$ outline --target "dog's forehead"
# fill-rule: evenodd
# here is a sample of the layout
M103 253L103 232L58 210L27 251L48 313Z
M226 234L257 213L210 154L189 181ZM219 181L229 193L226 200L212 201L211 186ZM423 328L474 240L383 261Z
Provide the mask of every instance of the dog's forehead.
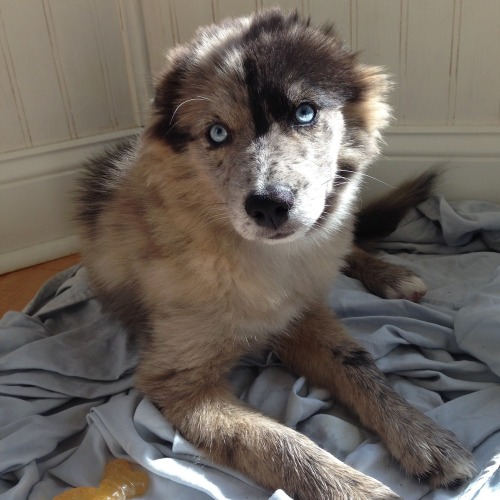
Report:
M234 83L241 84L251 93L258 93L261 99L272 98L303 99L303 93L333 94L338 93L337 98L345 99L351 97L353 83L351 74L355 61L353 54L346 49L338 37L329 29L321 29L311 26L297 16L287 15L271 11L267 14L248 19L242 25L238 19L235 27L230 22L210 28L208 36L202 33L197 44L197 55L195 65L205 71L210 67L214 68L217 74L224 77L231 76Z
M330 29L322 29L311 26L296 15L288 15L278 11L267 11L249 18L234 19L199 30L193 42L180 48L173 52L171 64L157 88L155 110L173 125L184 115L199 118L205 113L213 115L211 119L217 119L221 113L241 114L244 107L251 115L257 135L265 134L271 122L289 115L291 111L302 102L311 102L321 106L338 105L354 97L358 91L355 70L356 58ZM169 138L180 144L189 140L187 129L168 127ZM160 125L155 128L163 135L167 129ZM177 132L179 141L175 137Z

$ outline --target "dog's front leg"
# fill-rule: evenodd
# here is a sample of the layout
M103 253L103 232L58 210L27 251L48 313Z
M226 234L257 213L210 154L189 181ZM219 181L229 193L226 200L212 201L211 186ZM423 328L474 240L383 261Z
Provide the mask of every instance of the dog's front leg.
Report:
M441 428L430 419L412 407L391 388L384 376L377 368L371 356L359 344L349 337L340 323L326 305L321 304L312 308L295 327L290 337L278 347L278 355L294 372L304 375L314 384L330 389L334 396L358 415L363 425L379 434L392 454L409 474L422 478L430 478L432 486L452 486L472 477L475 467L471 454L460 445L452 433Z
M191 331L184 343L172 342L170 336L162 341L158 340L145 350L137 374L138 386L161 410L166 417L179 431L188 440L213 461L242 472L262 486L270 490L282 489L296 500L371 499L394 499L399 498L385 486L351 468L324 451L303 435L247 407L229 392L223 378L233 360L235 352L234 342L217 341L218 332L214 332L212 342L196 344L196 338L202 339L206 332L198 333ZM186 338L186 334L182 332L178 338Z

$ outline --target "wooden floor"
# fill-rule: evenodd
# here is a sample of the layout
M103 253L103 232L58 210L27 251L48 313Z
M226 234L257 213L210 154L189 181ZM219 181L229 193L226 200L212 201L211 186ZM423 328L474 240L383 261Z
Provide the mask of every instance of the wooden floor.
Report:
M8 310L21 310L30 301L42 284L55 274L79 262L80 256L76 254L70 256L44 263L34 266L9 273L0 276L0 319Z

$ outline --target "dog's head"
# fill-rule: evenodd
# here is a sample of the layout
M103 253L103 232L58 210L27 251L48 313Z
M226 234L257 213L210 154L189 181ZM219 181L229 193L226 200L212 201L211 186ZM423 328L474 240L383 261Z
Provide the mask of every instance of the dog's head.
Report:
M285 14L276 8L259 12L250 18L230 19L220 24L200 29L191 43L174 48L169 55L169 64L157 82L153 121L145 136L163 142L177 155L181 155L186 166L204 178L224 206L234 229L246 239L273 242L288 241L341 222L353 198L364 168L378 153L379 129L387 124L389 110L384 99L387 88L386 80L376 68L362 66L331 29L313 27L294 14Z

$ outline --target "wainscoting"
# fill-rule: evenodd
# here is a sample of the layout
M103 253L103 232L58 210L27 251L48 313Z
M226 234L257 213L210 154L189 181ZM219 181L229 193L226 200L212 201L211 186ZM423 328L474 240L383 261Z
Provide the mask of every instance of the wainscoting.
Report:
M72 221L72 194L81 163L91 156L120 140L136 134L138 129L117 132L9 153L0 157L0 274L77 252L79 247Z
M496 0L309 0L30 0L0 0L0 273L75 252L79 249L71 222L71 191L82 160L117 140L135 133L145 122L155 74L162 68L166 49L189 40L197 27L233 15L242 15L275 3L311 17L313 22L333 22L349 44L360 53L361 62L385 66L395 83L391 99L395 120L387 134L383 157L368 173L380 181L367 177L364 196L369 199L405 178L437 162L446 162L449 168L441 187L448 198L478 198L500 203L500 66L496 61L496 50L500 45L500 2Z

